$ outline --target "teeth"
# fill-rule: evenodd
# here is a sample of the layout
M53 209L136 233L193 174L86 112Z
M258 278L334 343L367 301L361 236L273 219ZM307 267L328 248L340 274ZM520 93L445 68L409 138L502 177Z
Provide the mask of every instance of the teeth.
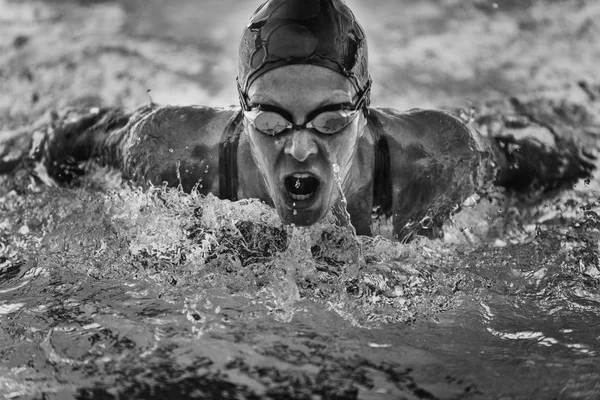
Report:
M302 195L290 193L291 198L295 200L303 200L307 199L312 196L312 194L304 195Z
M308 174L304 174L296 173L292 175L293 177L299 179L308 178L311 176Z

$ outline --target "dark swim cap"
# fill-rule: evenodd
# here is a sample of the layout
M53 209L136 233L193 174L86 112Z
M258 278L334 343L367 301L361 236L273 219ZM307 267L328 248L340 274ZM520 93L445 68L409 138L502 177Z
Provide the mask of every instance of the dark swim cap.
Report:
M239 50L238 71L238 87L243 108L247 108L247 91L253 81L266 72L285 65L302 64L319 65L333 70L350 79L359 94L365 97L367 106L371 79L368 70L368 59L366 38L363 30L352 12L342 0L267 0L257 10L251 18L243 34Z

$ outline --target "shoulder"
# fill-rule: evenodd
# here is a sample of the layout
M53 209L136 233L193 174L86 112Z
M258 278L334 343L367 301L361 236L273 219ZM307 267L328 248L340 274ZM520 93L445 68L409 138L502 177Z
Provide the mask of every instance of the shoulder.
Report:
M156 184L167 181L172 187L180 183L186 191L192 190L195 185L202 181L201 187L206 193L211 192L218 193L218 178L220 145L229 129L237 130L241 123L239 107L218 108L199 106L162 106L152 105L140 108L133 113L126 131L125 142L121 147L125 155L129 176L137 176Z
M409 124L415 126L433 123L465 125L462 121L448 112L440 110L415 108L403 111L391 108L376 107L369 109L372 116L384 123L393 124Z
M434 150L445 151L463 148L473 149L477 147L476 133L472 131L458 118L444 111L423 109L413 109L402 112L391 108L372 108L370 113L369 128L379 131L379 134L384 135L393 142L397 142L404 146L416 145Z
M220 141L220 136L230 120L239 114L239 107L217 107L195 106L163 106L151 105L153 106L142 107L135 111L133 121L134 125L133 129L140 135L166 139L170 137L175 137L180 140L185 137L190 136L198 137L202 136L209 140L213 138Z

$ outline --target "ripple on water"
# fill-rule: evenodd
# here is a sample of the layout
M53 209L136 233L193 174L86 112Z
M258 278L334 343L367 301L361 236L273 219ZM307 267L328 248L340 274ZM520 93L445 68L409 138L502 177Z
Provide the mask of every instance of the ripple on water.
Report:
M218 393L280 397L324 396L349 398L375 396L416 398L424 393L434 397L484 396L491 394L556 393L566 386L568 393L593 393L600 330L595 293L598 284L593 261L597 253L598 227L589 210L574 211L571 223L521 222L538 211L498 214L496 205L482 201L449 225L447 242L420 239L404 245L381 238L356 238L330 214L323 223L308 229L283 227L274 211L258 201L228 202L157 187L144 191L126 188L112 192L88 190L46 190L2 203L10 210L1 217L3 252L0 261L0 365L2 394L71 393L112 393L138 397L171 391L200 398ZM362 249L361 269L355 269L357 239ZM499 237L506 241L506 247L487 246ZM460 225L474 227L467 241ZM578 378L565 378L577 362ZM31 228L25 234L13 235L24 223Z

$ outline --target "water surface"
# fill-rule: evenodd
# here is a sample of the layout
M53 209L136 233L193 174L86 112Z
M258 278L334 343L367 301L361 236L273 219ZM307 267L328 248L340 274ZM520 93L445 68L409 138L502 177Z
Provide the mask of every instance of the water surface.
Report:
M541 202L524 202L501 194L459 214L446 226L445 241L421 239L405 245L382 238L360 238L364 263L356 265L356 242L349 231L327 221L306 231L282 226L273 210L253 200L234 203L157 188L146 191L128 187L114 172L92 169L80 188L51 189L25 174L0 177L0 396L22 399L106 398L489 399L587 399L600 397L600 269L600 189L597 177L560 194L545 194ZM250 3L206 1L200 13L195 2L178 1L180 8L157 2L19 2L0 0L0 63L2 70L0 109L0 128L5 131L28 125L50 109L74 105L117 105L131 108L148 101L147 90L161 103L224 105L235 102L235 50L238 33L230 27L246 19ZM377 0L377 8L352 1L371 38L375 103L403 108L444 105L463 107L473 100L534 93L555 94L597 110L576 84L582 78L598 83L597 40L599 7L593 1L401 2ZM581 130L591 138L600 136L598 121L581 121ZM225 9L228 23L218 24Z

